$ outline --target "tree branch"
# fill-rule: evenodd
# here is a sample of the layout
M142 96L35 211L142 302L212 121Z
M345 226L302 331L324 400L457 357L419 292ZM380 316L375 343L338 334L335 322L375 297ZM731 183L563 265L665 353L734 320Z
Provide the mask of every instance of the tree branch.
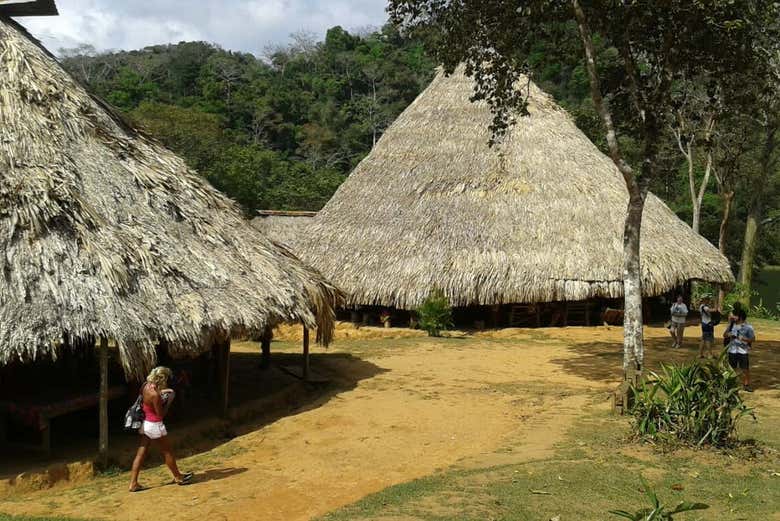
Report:
M607 101L601 95L601 85L596 65L594 45L586 16L578 0L572 0L572 5L586 56L586 68L588 72L591 93L595 107L606 129L606 138L610 156L622 174L630 194L638 197L640 191L634 171L622 157L610 109Z

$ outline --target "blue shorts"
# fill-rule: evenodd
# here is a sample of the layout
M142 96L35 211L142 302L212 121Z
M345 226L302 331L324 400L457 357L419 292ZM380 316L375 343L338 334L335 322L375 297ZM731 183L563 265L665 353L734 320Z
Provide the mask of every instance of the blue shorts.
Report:
M749 370L749 354L728 353L728 361L732 368L737 369L742 369Z
M707 341L714 342L714 326L711 324L701 324L702 334L702 340Z

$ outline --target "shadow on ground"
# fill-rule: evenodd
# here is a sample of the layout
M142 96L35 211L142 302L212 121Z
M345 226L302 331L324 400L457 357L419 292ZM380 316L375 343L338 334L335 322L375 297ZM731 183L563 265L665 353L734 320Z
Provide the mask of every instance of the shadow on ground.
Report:
M262 428L284 417L320 407L339 394L355 388L359 382L387 371L373 364L345 353L317 353L310 356L311 370L325 381L315 384L306 383L280 368L301 366L301 354L273 353L271 368L261 369L259 352L235 352L231 354L229 409L228 419L220 417L210 389L205 390L212 398L201 396L179 397L166 424L179 457L186 457L209 451L233 438ZM11 485L19 474L43 473L42 480L62 481L75 478L68 463L91 460L96 456L98 416L95 409L52 421L53 452L50 458L35 452L0 447L0 480L11 480ZM129 468L138 443L138 435L121 430L121 417L127 405L119 403L112 412L110 440L111 465L122 470ZM196 478L200 481L220 479L242 472L247 469L217 469ZM147 466L159 465L162 459L154 449L147 461Z
M623 345L619 342L594 342L590 343L578 343L570 348L576 356L552 360L569 373L594 381L603 382L619 381L622 377ZM780 389L780 341L758 341L755 346L750 357L752 379L755 389ZM662 363L683 363L699 358L699 345L697 339L686 340L682 348L678 349L671 348L669 339L664 338L645 338L645 367L650 370L659 370ZM715 350L717 355L722 347L716 343Z

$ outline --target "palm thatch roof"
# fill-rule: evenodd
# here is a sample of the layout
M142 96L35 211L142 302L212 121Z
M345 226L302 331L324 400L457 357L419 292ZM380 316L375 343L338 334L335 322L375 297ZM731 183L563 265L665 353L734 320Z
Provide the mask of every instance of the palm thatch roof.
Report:
M448 77L440 72L429 87L407 108L302 233L282 238L296 253L348 293L350 304L382 305L408 309L419 306L433 288L440 288L454 305L570 301L599 297L617 298L623 295L623 231L628 199L624 181L611 161L576 127L571 117L533 84L530 93L530 117L521 118L500 146L489 148L491 114L486 102L471 103L474 81L459 71ZM698 235L655 196L649 194L644 214L641 256L645 295L658 295L692 279L723 283L734 281L728 262L707 240Z
M316 216L316 212L310 211L292 211L262 210L258 212L258 216L251 221L253 226L262 232L272 240L286 245L287 238L297 235L304 227L310 223L312 218Z
M245 222L237 206L187 167L181 158L130 128L104 104L90 96L56 61L16 23L0 16L0 240L4 254L0 259L0 365L55 354L64 334L70 338L107 337L117 341L126 373L137 376L155 362L155 344L164 340L174 354L199 352L215 336L256 332L281 322L296 321L317 329L321 341L328 342L333 327L334 309L340 293L319 274Z

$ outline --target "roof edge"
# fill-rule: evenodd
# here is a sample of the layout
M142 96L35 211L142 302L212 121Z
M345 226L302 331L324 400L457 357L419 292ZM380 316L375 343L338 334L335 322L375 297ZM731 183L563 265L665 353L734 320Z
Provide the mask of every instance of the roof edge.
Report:
M12 0L8 2L0 2L0 16L15 17L40 16L55 16L59 15L55 0L36 0L18 1Z
M261 217L279 216L296 217L313 217L317 215L317 211L296 211L274 210L258 210L257 215Z

